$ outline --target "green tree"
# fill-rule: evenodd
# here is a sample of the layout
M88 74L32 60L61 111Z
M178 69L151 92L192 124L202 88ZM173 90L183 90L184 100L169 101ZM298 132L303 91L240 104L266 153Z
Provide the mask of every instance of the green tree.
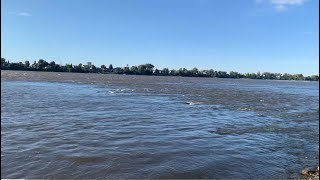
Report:
M5 58L1 58L1 68L4 67L5 67L6 61L6 59Z
M123 69L119 67L117 67L113 69L113 72L117 74L123 74Z
M155 70L154 74L157 75L159 75L160 74L158 69L155 69Z
M294 80L304 80L304 76L301 74L295 74L294 76Z
M185 68L183 68L182 71L182 76L192 76L192 72L188 70Z
M66 64L67 71L69 72L73 72L73 65L71 64Z
M37 68L40 70L41 70L45 67L48 66L48 62L44 61L46 60L40 59L37 64Z
M271 79L271 73L268 72L264 72L262 75L264 79Z
M168 68L164 68L161 72L162 75L167 76L169 75L169 69Z
M193 76L197 76L198 72L199 72L197 68L193 68L191 71L191 72Z
M74 71L77 72L83 72L83 65L80 63L79 65L75 66Z
M315 81L319 81L319 76L317 75L313 75L312 74L311 79Z
M148 75L152 75L153 73L153 71L154 65L153 65L149 63L145 64L145 66L146 70L145 68L145 74Z
M124 67L123 72L125 74L130 74L130 70L129 67Z
M259 70L256 75L257 80L258 79L261 79L261 72Z
M106 73L105 72L107 68L105 65L101 65L100 68L100 70L98 70L102 73Z
M146 73L146 66L144 65L139 65L138 68L138 74L143 75L147 74Z
M27 59L25 62L25 67L28 68L30 67L30 63Z
M51 67L54 67L55 65L55 61L51 61L50 64Z
M97 69L95 65L92 65L91 68L92 72L96 72Z
M215 74L213 68L212 70L211 68L208 72L208 76L212 77L216 77L214 76Z
M229 77L232 78L240 78L240 74L238 72L230 71L229 73Z
M138 67L136 66L132 66L130 69L131 73L133 74L137 74L138 72Z
M175 76L176 74L176 70L172 69L171 71L170 69L170 74L171 76Z
M111 63L109 66L109 69L112 73L113 69L113 65Z
M35 60L33 64L32 63L32 68L35 68L36 70L37 66L37 62Z

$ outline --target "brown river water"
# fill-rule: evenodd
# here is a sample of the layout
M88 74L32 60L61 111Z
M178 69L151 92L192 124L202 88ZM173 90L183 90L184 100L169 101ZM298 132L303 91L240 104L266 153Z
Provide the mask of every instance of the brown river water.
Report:
M148 179L168 178L173 179L201 178L212 179L297 179L302 169L318 165L319 157L319 82L257 80L174 77L91 74L47 72L1 71L1 178L56 179Z

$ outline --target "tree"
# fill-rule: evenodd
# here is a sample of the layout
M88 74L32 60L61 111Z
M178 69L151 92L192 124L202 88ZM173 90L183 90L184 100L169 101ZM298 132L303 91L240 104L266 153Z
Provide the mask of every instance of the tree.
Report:
M130 69L131 73L133 74L137 74L138 73L138 69L137 66L132 66Z
M130 70L129 67L124 67L123 72L125 74L130 74Z
M159 75L159 70L157 69L156 68L154 74L157 75Z
M37 64L37 68L40 70L41 70L48 65L48 62L44 61L46 60L40 59Z
M55 65L55 61L51 61L50 64L51 67L54 67Z
M146 64L145 65L147 70L153 70L154 67L155 66L149 63L148 63Z
M275 79L279 80L280 78L281 80L281 75L282 77L281 73L275 73Z
M74 67L74 71L77 72L83 72L83 66L80 62L80 64Z
M295 74L294 76L294 80L304 80L304 76L301 74Z
M192 75L195 76L198 74L198 69L197 68L193 68L191 71Z
M137 70L138 74L142 75L146 74L146 66L144 65L139 65Z
M266 72L262 73L263 78L266 79L270 79L271 78L271 74L269 72Z
M28 68L30 67L30 63L27 59L25 62L25 67Z
M317 75L312 75L311 78L313 81L319 81L319 76Z
M37 68L37 62L35 60L33 64L32 63L32 68Z
M251 73L250 76L251 79L256 79L257 77L258 76L254 73Z
M66 67L68 72L72 72L73 71L73 67L72 64L66 64Z
M101 73L105 73L106 69L107 69L105 65L101 65L100 67L100 71Z
M162 69L161 72L157 67L154 71L154 65L149 63L141 65L129 67L128 65L123 68L118 67L114 69L111 63L109 66L109 70L117 74L137 74L146 75L181 76L207 77L230 78L239 78L262 79L290 80L300 80L315 81L319 81L319 75L315 75L309 76L304 77L303 74L294 74L294 75L286 73L285 74L265 72L261 74L260 72L254 73L250 73L242 74L234 71L230 71L229 73L222 71L214 71L213 69L205 70L199 70L196 68L189 70L185 68L181 68L178 70L170 70L167 68ZM42 59L39 59L38 63L36 60L31 66L29 61L25 61L24 65L22 62L17 63L13 62L11 63L4 58L1 58L1 69L16 70L46 71L65 72L92 72L94 73L105 72L107 69L105 65L100 65L101 68L97 68L89 61L86 66L81 64L74 66L71 64L66 64L65 66L57 64L53 61L49 63Z
M261 79L261 74L259 70L256 75L257 80L258 79Z
M229 76L229 78L240 78L240 74L238 72L230 71Z
M182 71L182 76L191 76L191 72L185 68L183 68Z
M117 67L113 69L113 72L117 74L123 74L123 69L119 67Z
M95 65L92 65L91 68L91 69L94 73L97 69Z
M167 76L169 75L169 69L168 68L164 68L161 72L162 75Z
M153 65L149 63L148 63L146 64L145 65L145 69L146 67L145 72L147 75L152 75L153 73L153 71L154 65Z
M182 68L178 68L180 69L175 73L179 76L182 76L184 71Z
M1 68L4 67L5 67L6 61L6 59L5 58L1 58Z
M226 78L227 73L223 71L218 71L217 73L217 77L220 78Z
M10 63L9 65L9 69L12 70L22 70L23 68L23 66L19 63Z
M176 74L176 70L173 69L169 71L171 72L169 73L171 76L175 76Z
M212 69L211 68L208 72L208 76L213 77L214 77L214 70Z

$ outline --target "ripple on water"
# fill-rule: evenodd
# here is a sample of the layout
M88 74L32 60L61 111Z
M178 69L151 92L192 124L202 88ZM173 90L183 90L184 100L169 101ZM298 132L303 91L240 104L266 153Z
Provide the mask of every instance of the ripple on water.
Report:
M97 178L138 178L216 178L253 178L280 179L295 178L303 167L317 165L319 156L319 109L318 86L309 83L235 80L164 77L103 75L62 73L54 77L45 73L24 72L23 78L40 82L15 82L6 80L1 86L1 178L53 178L57 179L72 178L90 179ZM20 72L16 72L8 77L2 73L1 79L18 77ZM190 106L184 102L202 102ZM41 82L45 80L56 83Z

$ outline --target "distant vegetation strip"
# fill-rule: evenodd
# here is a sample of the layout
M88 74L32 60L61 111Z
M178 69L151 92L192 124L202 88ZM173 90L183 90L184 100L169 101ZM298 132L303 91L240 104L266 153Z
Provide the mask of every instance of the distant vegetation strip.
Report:
M25 63L20 62L18 63L6 61L6 58L1 58L1 70L14 70L37 71L62 72L94 73L111 74L145 75L164 76L173 76L196 77L201 77L224 78L233 78L264 79L287 80L300 80L315 81L319 81L319 75L314 75L305 77L301 74L293 74L283 73L285 74L265 72L261 73L246 73L244 74L232 71L228 73L224 71L216 71L212 69L206 70L199 70L196 68L189 70L185 68L181 68L177 70L165 68L160 70L155 68L154 65L150 64L149 63L137 66L116 67L114 68L111 63L108 67L104 65L97 67L91 63L75 65L70 64L62 65L56 64L54 61L48 62L42 59L41 58L38 62L34 61L31 65L29 61L25 61Z

